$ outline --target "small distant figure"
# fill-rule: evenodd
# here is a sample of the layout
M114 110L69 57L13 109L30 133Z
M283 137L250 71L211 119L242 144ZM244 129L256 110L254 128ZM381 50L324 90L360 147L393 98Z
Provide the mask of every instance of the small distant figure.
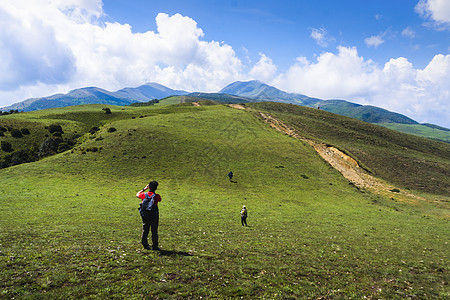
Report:
M228 176L231 183L233 177L233 173L231 170L228 174Z
M240 210L241 216L241 220L242 226L248 226L247 223L247 216L248 214L246 206L244 205L241 211Z

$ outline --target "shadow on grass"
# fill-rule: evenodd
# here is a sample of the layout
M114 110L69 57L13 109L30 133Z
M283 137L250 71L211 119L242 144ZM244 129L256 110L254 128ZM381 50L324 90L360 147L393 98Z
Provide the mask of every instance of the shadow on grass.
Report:
M192 254L188 253L189 252L179 251L161 250L159 250L159 256L192 256Z

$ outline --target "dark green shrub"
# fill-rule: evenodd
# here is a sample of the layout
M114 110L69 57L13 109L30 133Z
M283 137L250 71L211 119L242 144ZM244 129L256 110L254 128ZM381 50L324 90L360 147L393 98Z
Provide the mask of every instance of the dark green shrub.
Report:
M13 151L11 143L10 143L6 141L1 141L1 149L6 152L11 152Z
M111 114L112 113L110 108L104 108L101 110L105 111L106 114Z
M109 133L117 131L117 129L113 127L109 127L111 128L108 128L107 132L109 132Z
M55 124L53 124L48 127L48 131L51 133L57 132L64 133L62 128L61 125Z
M69 150L71 148L69 144L65 142L61 142L58 146L57 152L60 152L58 153L63 152Z
M98 128L100 127L92 127L89 131L89 133L94 134L101 129Z
M5 132L9 130L5 127L1 126L0 126L0 132Z
M56 154L58 151L59 145L62 141L63 140L59 137L50 137L46 139L45 139L43 143L40 145L38 153L38 157L40 158Z
M26 150L19 150L12 153L11 158L10 164L11 166L29 162L34 160L30 152Z
M62 133L60 132L54 132L52 135L52 136L57 137L62 137Z
M3 131L0 131L0 137L6 136L5 135Z
M23 136L22 132L21 131L17 129L13 129L11 132L11 136L17 138L22 138Z
M21 129L22 134L27 135L31 134L30 133L29 129L28 128L25 128Z
M0 168L5 168L19 164L31 162L37 160L37 158L36 153L32 150L34 149L27 150L23 150L23 149L14 152L10 154L6 155L2 161L0 161Z

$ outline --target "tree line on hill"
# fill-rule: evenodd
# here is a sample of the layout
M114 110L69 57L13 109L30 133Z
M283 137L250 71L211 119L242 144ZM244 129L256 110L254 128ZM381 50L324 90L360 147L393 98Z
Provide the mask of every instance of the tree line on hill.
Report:
M8 111L1 111L0 109L0 115L6 115L18 113L21 112L17 109L12 109Z

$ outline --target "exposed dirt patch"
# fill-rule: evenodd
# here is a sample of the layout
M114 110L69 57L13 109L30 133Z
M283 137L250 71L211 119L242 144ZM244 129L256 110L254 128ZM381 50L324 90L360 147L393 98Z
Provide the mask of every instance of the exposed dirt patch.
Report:
M335 147L301 136L297 133L295 129L268 114L260 112L260 117L273 128L279 131L283 132L292 137L303 141L312 146L320 156L343 175L348 180L357 187L361 189L365 189L378 194L382 194L389 197L395 195L398 200L409 202L413 202L417 199L425 200L425 199L403 191L396 192L392 192L395 188L395 187L369 174L362 168L361 168L356 160Z
M240 104L228 104L228 106L233 108L245 110L245 109L249 109L248 108Z
M193 106L200 106L202 105L198 102L193 102L193 104L192 102Z

